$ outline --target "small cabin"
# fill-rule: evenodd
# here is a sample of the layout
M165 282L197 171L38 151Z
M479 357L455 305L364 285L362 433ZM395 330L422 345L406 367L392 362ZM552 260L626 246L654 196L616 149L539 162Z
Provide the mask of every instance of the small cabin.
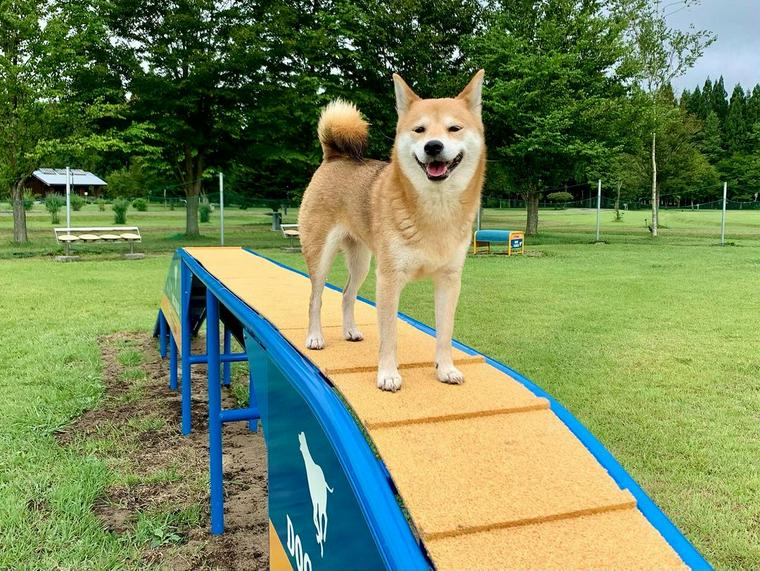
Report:
M27 184L27 188L36 196L45 196L50 193L66 194L66 169L42 168L34 171ZM89 172L79 169L71 169L71 192L84 196L99 197L108 184L97 176Z

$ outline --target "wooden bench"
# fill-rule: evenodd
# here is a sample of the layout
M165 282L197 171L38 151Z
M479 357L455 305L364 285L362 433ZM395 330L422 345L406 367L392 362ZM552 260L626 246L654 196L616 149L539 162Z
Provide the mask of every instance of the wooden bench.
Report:
M280 229L283 236L289 240L289 246L282 249L286 251L291 252L300 252L300 245L296 246L294 244L294 240L299 239L300 241L300 235L298 227L298 224L281 224Z
M130 259L138 259L143 258L144 254L134 252L134 245L142 241L140 232L138 227L85 227L55 228L54 232L57 242L65 247L65 255L56 257L60 261L71 261L79 258L71 255L71 246L75 244L94 243L128 243L131 251L123 257Z

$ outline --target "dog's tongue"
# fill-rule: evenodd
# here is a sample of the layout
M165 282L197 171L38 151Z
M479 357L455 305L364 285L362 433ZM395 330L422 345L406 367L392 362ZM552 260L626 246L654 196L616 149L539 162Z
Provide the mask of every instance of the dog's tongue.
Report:
M437 177L442 176L446 171L446 163L438 161L434 161L427 164L426 169L428 176Z

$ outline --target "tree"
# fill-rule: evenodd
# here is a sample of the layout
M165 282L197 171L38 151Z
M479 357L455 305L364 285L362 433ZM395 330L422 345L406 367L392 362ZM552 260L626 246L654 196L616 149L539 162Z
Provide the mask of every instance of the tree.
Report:
M618 66L624 53L623 34L627 23L615 8L616 2L560 0L540 2L523 0L492 4L486 32L475 38L468 48L474 61L486 69L484 112L491 160L499 163L526 200L527 210L526 234L538 234L538 208L540 197L547 187L558 186L572 180L586 181L590 165L602 163L613 152L618 134L613 127L619 101L626 93L622 86L625 70Z
M658 230L659 191L657 181L657 134L662 126L661 116L658 112L662 102L663 90L669 87L673 79L683 75L701 56L705 47L714 41L714 37L705 30L683 32L669 27L662 9L659 0L635 0L634 5L634 16L631 20L630 36L634 59L638 65L640 79L651 98L650 130L651 134L651 164L652 236L657 237ZM698 0L684 0L685 5L697 4ZM708 95L706 87L702 95Z
M224 165L233 153L246 120L241 110L249 101L245 99L246 89L261 73L248 53L255 55L261 52L259 41L267 33L256 28L254 18L258 4L209 0L126 0L121 2L99 2L99 8L106 14L113 42L128 65L123 66L124 79L132 95L131 108L136 117L153 125L162 143L162 157L182 182L187 199L186 234L191 237L199 235L198 208L202 179L209 165Z
M51 107L43 103L46 88L44 75L41 71L41 61L44 55L43 31L40 22L46 7L45 1L18 1L0 3L0 140L4 141L0 148L0 184L9 189L13 211L13 241L17 243L27 243L26 214L23 204L23 191L25 183L37 166L35 152L39 141L47 135L50 123L49 111Z
M741 86L737 84L733 91L727 113L725 124L725 139L727 148L731 153L745 149L749 128L745 121L746 107L745 95Z

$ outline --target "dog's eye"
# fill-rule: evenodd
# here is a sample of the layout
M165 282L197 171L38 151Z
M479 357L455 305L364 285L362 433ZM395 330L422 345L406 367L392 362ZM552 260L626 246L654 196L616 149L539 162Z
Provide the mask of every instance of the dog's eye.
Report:
M412 130L416 133L424 133L425 131L425 127L421 126L417 126L419 127L416 127Z
M456 132L461 130L462 128L463 127L456 125L452 125L454 126L450 126L448 130L450 132Z

